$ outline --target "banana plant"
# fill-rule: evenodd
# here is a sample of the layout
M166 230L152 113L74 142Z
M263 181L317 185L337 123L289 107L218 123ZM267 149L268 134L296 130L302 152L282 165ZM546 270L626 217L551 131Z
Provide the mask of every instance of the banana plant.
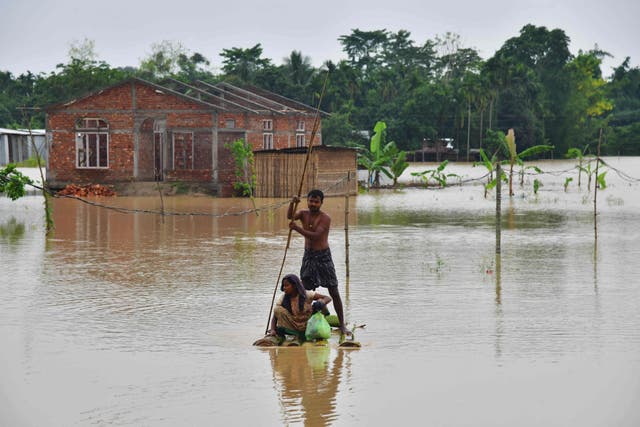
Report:
M370 142L370 150L373 155L373 160L372 164L374 168L372 172L374 177L374 186L380 186L379 177L380 173L386 160L382 156L381 148L386 140L386 123L382 121L377 121L374 127L374 133Z
M567 192L568 187L571 181L572 183L573 179L572 177L567 177L563 185L565 193L566 192Z
M513 187L513 169L516 164L521 167L520 177L521 175L521 186L523 183L525 169L532 169L539 173L543 173L538 167L532 166L524 167L524 159L530 156L553 150L554 146L543 144L530 147L519 153L517 151L515 139L515 133L513 129L509 129L507 134L504 139L505 146L509 155L509 162L510 166L509 175L509 192L510 196L514 196ZM533 192L537 192L536 188Z
M383 157L386 161L384 166L381 170L387 177L393 180L393 186L395 187L399 178L406 169L408 168L409 164L406 160L407 156L406 152L398 149L394 141L390 141L383 149Z
M380 185L379 177L381 172L393 181L393 185L396 186L398 179L410 164L406 160L406 152L398 149L394 141L386 143L386 123L382 121L378 121L374 128L374 133L371 139L370 147L370 151L362 151L358 159L358 164L364 167L368 170L367 184L376 187Z
M585 173L584 164L585 158L587 155L589 145L587 144L582 150L575 148L569 148L565 156L566 158L573 159L578 159L578 163L577 167L578 171L578 187L582 186L581 185L581 176L584 171Z
M519 172L520 180L520 187L522 188L524 185L524 177L527 170L532 170L539 174L543 173L543 171L537 166L533 165L525 166L523 165L520 170Z
M448 159L439 164L439 166L435 169L430 169L420 172L414 172L410 174L413 176L420 177L425 184L425 186L429 186L432 181L437 185L443 188L447 186L447 179L455 177L460 178L460 176L454 173L445 174L444 170L448 164Z
M488 179L486 184L484 184L484 198L487 198L488 191L495 187L498 181L494 180L495 166L494 166L497 162L497 155L495 152L489 160L489 158L484 150L480 147L479 151L482 162L474 162L473 167L480 165L484 166L487 170L488 174Z
M591 161L581 168L581 169L586 175L588 179L587 184L587 191L590 192L591 188L591 183L594 177L599 188L605 189L607 185L606 182L605 177L607 173L607 170L601 171L596 177L596 168L592 168L592 162ZM609 166L601 159L596 159L595 162L600 162L602 166Z
M509 185L509 195L514 196L513 187L514 168L516 165L520 167L520 182L522 186L524 182L524 175L527 169L532 169L538 173L542 173L541 169L535 166L525 166L524 159L530 156L553 150L555 146L547 145L538 145L530 147L519 153L517 151L517 145L515 139L515 133L513 129L509 129L506 135L499 131L487 131L487 139L493 141L497 149L495 154L502 153L506 159L500 163L509 165L508 181Z

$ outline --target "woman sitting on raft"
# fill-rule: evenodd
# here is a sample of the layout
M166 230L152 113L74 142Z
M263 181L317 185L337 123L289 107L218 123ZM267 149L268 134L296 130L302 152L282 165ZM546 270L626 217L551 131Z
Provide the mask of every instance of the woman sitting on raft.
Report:
M294 274L287 274L282 280L281 285L281 289L284 293L280 297L276 303L270 327L267 336L275 336L294 335L301 340L304 340L306 326L309 319L314 312L319 311L326 312L326 305L332 301L331 297L323 295L314 291L309 291L305 289L300 279Z

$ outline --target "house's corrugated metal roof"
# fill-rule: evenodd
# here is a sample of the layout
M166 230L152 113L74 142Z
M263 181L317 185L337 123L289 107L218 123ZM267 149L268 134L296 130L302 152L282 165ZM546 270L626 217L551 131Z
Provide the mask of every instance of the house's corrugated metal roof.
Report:
M162 86L137 77L132 77L115 84L103 88L79 97L67 101L49 105L43 108L45 111L49 111L69 106L75 103L114 88L133 83L143 84L161 92L171 94L188 100L192 102L198 103L206 107L224 110L224 108L219 106L213 105L204 101L191 97L183 93L175 91L168 87Z
M168 79L159 84L135 77L133 77L77 98L44 107L45 111L49 111L69 106L75 103L108 90L134 82L148 86L158 91L180 97L199 104L207 108L222 111L242 111L257 114L286 114L309 115L315 114L315 108L259 88L250 86L243 88L224 82L213 85L202 81L198 81L191 84L173 79ZM325 116L329 113L319 112Z

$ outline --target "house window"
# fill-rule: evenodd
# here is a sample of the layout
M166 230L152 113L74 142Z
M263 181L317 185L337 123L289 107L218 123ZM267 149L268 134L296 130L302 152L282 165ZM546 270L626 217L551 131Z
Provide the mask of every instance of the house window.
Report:
M175 132L173 135L173 141L171 149L172 153L173 167L174 170L182 170L193 169L194 163L194 155L193 132Z
M296 147L304 147L305 145L305 134L296 134Z
M273 149L273 134L271 133L264 133L263 136L263 149Z
M76 123L76 168L108 168L108 164L109 126L105 120L96 118L81 118Z
M266 131L272 131L273 129L273 121L269 119L267 120L263 120L263 130Z
M226 119L225 123L225 127L228 128L235 128L236 126L236 124L235 119Z
M296 130L299 131L305 131L305 121L303 120L299 120L298 122L297 120L297 125Z

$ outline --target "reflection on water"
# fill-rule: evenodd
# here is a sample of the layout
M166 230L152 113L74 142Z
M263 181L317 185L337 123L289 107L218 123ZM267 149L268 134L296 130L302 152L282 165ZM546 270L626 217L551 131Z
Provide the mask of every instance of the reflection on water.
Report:
M343 361L348 350L336 350L333 359L330 360L331 349L329 347L305 345L301 348L272 348L264 351L269 353L274 376L274 381L280 402L283 424L287 425L299 423L309 426L330 426L336 418L336 400L341 377L343 373Z
M349 281L346 277L345 199L326 199L324 208L333 216L330 241L349 325L367 324L357 335L363 347L354 353L333 348L256 350L250 344L262 335L287 240L286 206L279 200L258 200L259 206L281 205L256 215L235 215L251 207L250 200L176 197L163 200L167 211L199 215L130 214L67 200L54 200L55 234L45 238L41 198L33 196L14 202L0 198L0 425L297 425L319 426L336 425L525 425L636 426L640 420L640 294L636 280L640 275L640 184L617 180L610 173L607 188L599 194L597 247L594 237L592 196L581 188L562 189L563 177L546 177L538 195L517 188L515 198L503 199L501 256L495 254L495 201L479 185L433 190L409 188L363 194L349 200ZM98 199L100 203L144 211L160 209L158 197ZM284 273L299 271L304 241L294 234L284 265ZM609 159L630 174L640 169L638 159ZM475 174L475 168L457 166L456 174Z
M0 239L6 241L7 246L14 245L18 242L24 237L25 231L25 227L24 223L19 223L14 216L9 219L9 220L1 224L0 225Z

